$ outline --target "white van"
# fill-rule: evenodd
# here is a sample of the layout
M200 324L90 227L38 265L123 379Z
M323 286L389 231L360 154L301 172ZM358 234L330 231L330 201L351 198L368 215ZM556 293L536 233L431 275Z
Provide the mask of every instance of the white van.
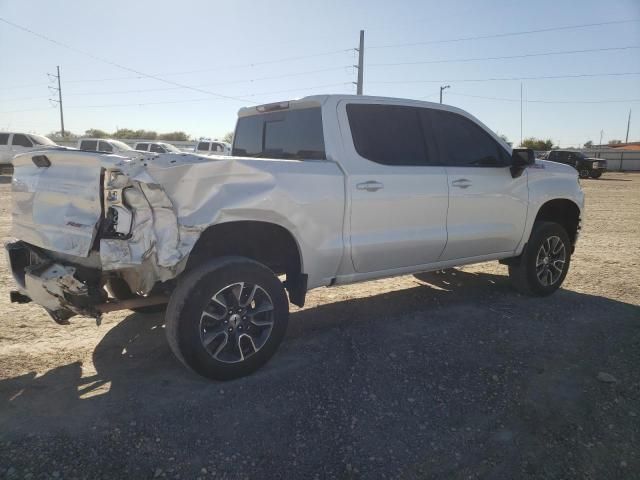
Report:
M231 145L228 143L220 141L199 141L194 149L195 153L203 155L231 155Z
M9 170L14 156L23 153L34 150L39 150L54 147L59 147L57 144L48 138L40 135L32 134L8 132L0 132L0 171Z

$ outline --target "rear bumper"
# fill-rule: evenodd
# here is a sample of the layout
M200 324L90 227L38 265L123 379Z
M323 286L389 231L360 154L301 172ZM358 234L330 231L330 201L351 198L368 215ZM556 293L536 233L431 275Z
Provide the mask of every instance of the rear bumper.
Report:
M76 314L84 314L98 317L99 313L95 308L96 305L106 300L106 292L99 288L101 272L97 271L89 273L79 271L77 267L66 263L57 261L47 256L46 252L22 241L18 241L5 244L10 269L19 290L11 292L11 302L24 303L31 301L40 305L57 321L63 321Z

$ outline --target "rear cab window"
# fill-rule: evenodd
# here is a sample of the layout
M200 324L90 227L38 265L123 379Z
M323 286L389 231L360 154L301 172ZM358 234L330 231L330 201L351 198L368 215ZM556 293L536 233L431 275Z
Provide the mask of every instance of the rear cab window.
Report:
M240 117L237 124L232 151L232 156L304 160L326 160L321 110L319 106L309 108L289 109Z

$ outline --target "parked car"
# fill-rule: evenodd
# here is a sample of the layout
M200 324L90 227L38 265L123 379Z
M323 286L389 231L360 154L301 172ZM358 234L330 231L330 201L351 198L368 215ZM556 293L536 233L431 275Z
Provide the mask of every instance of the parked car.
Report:
M78 141L78 149L84 151L109 153L127 157L130 158L140 158L144 156L142 151L135 150L124 142L118 140L112 139L84 138Z
M201 141L197 143L194 149L195 152L202 155L230 155L231 151L231 147L229 143L218 141Z
M590 178L598 179L607 169L607 161L599 158L590 158L580 152L569 150L553 150L548 153L546 158L550 161L561 163L573 166L578 171L580 178Z
M135 150L148 152L161 153L184 153L179 149L172 144L161 142L140 142L135 144Z
M0 172L12 172L12 160L15 155L35 150L51 147L59 147L57 144L48 138L40 135L15 132L0 132Z
M164 156L146 164L118 161L118 157L81 151L17 156L13 198L13 236L18 240L6 246L17 290L12 293L12 302L36 302L61 324L76 314L100 317L103 312L126 308L149 309L166 302L166 333L171 350L186 366L211 379L232 379L255 371L273 356L287 329L290 302L303 307L308 290L494 260L507 264L513 286L527 295L546 296L558 289L566 276L579 233L584 196L574 170L567 165L534 159L533 150L513 149L473 116L455 107L411 100L347 95L329 95L240 109L231 157L208 160L198 155Z

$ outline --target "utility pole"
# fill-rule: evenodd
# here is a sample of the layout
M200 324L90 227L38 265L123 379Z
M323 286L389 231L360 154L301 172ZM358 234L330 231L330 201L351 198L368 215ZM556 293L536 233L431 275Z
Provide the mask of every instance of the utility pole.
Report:
M523 85L521 82L520 95L520 146L522 146L523 138Z
M440 86L440 104L444 103L443 102L443 90L450 88L450 85Z
M602 149L602 144L603 134L603 130L601 130L600 135L599 148Z
M58 103L60 112L61 135L64 139L65 134L64 123L63 111L62 96L61 85L60 68L61 67L57 66L57 75L48 74L51 79L57 79L57 87L49 87L52 92L57 91L58 95L58 99L49 99L53 102Z
M629 139L630 120L631 118L631 109L630 109L628 117L628 121L626 135L625 143L628 143Z
M363 95L363 71L364 67L363 63L364 57L364 30L360 30L359 46L356 50L358 53L358 65L354 66L358 71L357 84L356 82L357 90L357 95Z

